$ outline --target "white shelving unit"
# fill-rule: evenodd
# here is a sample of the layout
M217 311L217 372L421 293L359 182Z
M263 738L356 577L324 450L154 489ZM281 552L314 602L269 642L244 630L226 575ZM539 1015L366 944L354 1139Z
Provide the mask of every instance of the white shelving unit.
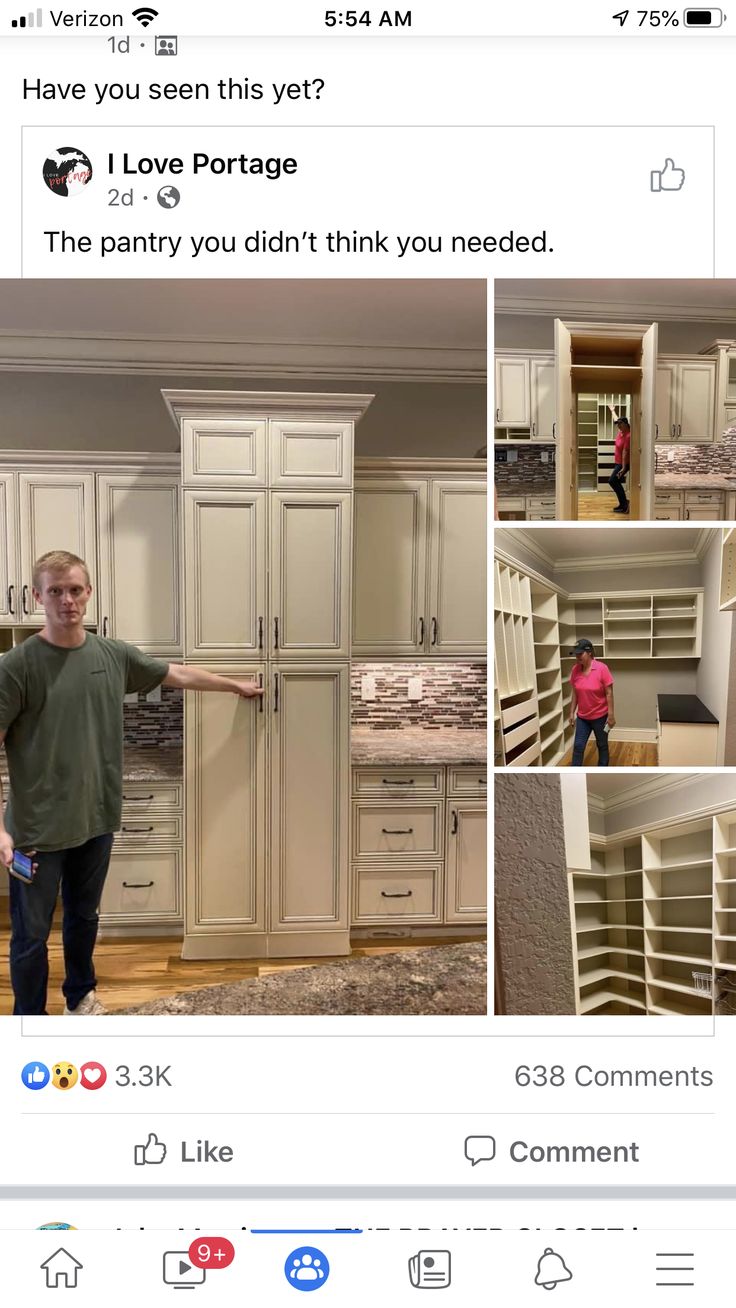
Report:
M496 754L505 766L522 767L539 765L541 752L540 717L538 696L530 577L524 573L496 560L494 596L494 625L496 717ZM541 633L544 623L540 614L538 629ZM545 653L540 648L540 658L545 659Z
M563 694L559 653L560 649L560 637L557 593L534 579L531 584L532 622L534 641L535 668L540 734L541 762L544 766L554 765L562 756L565 748Z
M591 871L571 871L568 878L574 937L574 967L576 983L576 1011L582 1015L711 1016L715 1011L736 1014L736 809L650 830L621 842L597 837L591 851Z

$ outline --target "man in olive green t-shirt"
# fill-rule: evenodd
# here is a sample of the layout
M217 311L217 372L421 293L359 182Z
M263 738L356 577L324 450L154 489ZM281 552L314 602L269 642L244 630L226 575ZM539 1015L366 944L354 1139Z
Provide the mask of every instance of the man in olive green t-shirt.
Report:
M160 684L199 691L228 691L250 699L263 693L254 683L156 659L121 641L99 637L82 626L92 587L85 561L62 550L44 554L33 567L33 594L45 613L45 627L0 657L0 743L5 742L10 782L4 822L0 811L0 863L11 869L15 849L33 855L34 873L30 883L10 876L11 941L10 968L17 1015L45 1014L48 979L47 943L59 889L62 893L65 1014L90 1015L105 1012L97 998L93 954L97 936L98 914L115 832L120 827L122 812L123 737L123 699L128 692L148 692Z

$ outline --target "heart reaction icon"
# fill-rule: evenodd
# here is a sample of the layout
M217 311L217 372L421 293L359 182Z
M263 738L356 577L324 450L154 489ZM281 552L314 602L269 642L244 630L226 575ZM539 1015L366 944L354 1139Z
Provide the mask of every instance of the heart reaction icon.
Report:
M83 1088L89 1090L97 1090L104 1086L107 1079L107 1072L103 1065L97 1062L91 1062L84 1063L80 1068L80 1083Z

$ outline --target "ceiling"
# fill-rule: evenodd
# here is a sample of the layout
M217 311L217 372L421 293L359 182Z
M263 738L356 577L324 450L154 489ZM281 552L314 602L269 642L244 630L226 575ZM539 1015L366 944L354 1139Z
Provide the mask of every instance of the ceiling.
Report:
M574 561L581 562L594 558L615 566L617 560L665 553L692 554L693 562L697 561L702 545L703 527L635 527L627 525L625 532L616 527L576 528L555 525L550 528L525 527L521 529L512 529L508 534L521 543L529 542L555 563ZM497 543L507 530L501 529L496 532Z
M500 313L520 313L568 316L619 318L633 320L689 319L722 322L736 321L736 280L723 279L699 280L682 279L660 280L637 279L627 280L551 279L500 279L495 282L495 312Z
M613 773L602 775L592 772L588 773L586 778L588 794L595 796L604 802L615 800L627 792L637 790L646 785L648 791L657 788L667 787L673 784L673 774L666 774L661 776L636 769L619 774ZM677 780L685 779L686 774L677 774ZM693 778L698 774L692 774Z

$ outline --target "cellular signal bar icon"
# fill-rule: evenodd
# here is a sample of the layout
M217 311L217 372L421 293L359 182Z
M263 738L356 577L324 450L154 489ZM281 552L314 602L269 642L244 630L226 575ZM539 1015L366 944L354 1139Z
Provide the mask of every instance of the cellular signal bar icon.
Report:
M11 27L21 29L42 27L42 18L43 12L41 8L38 8L35 13L31 12L26 16L11 20Z

